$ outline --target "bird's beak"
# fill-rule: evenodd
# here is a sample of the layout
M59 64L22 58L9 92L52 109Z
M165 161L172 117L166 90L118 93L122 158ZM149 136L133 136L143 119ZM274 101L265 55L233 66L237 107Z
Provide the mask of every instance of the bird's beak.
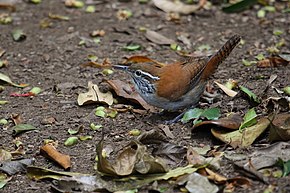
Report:
M128 66L120 65L113 65L113 68L116 69L126 71L128 70Z

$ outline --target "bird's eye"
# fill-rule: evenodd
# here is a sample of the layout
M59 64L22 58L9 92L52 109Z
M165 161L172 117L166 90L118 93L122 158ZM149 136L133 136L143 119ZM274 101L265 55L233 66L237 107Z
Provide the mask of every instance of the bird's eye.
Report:
M141 76L142 74L143 73L139 70L135 71L135 73L136 76Z

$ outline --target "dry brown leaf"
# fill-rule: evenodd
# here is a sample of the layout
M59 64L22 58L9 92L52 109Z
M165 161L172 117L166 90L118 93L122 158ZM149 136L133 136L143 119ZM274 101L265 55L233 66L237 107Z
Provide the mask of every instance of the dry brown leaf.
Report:
M94 61L90 61L81 65L84 67L88 67L101 68L112 68L112 64L110 60L107 58L105 58L102 63L99 63Z
M275 115L274 119L272 122L270 129L269 139L271 142L274 141L282 141L280 140L286 141L290 140L290 115L289 113L285 113L283 114L279 114Z
M77 100L79 106L97 102L105 103L109 105L112 105L113 103L113 98L112 93L108 91L109 92L104 93L100 91L98 86L94 84L90 81L89 80L88 85L89 91L86 93L80 93Z
M228 88L222 84L221 84L216 81L214 81L216 85L217 83L217 86L225 92L228 96L233 97L237 95L237 92L232 90Z
M203 125L210 125L208 124L216 125L222 127L226 129L229 129L234 130L239 129L240 125L241 124L243 120L241 116L239 114L235 113L233 114L232 114L227 117L216 120L212 120L204 121L194 125L192 129L192 130Z
M222 184L226 182L227 180L227 178L221 175L216 173L208 168L205 168L205 170L207 174L207 176L209 180L213 180L215 182L219 184Z
M13 121L15 125L17 125L23 122L23 119L21 115L20 114L16 114L14 112L11 116L11 118Z
M70 156L68 155L63 154L57 151L55 147L50 144L46 144L40 148L40 152L45 156L56 162L60 165L65 169L67 169L71 167L71 165Z
M144 99L139 95L137 91L133 91L131 87L127 84L124 82L120 80L107 80L106 82L108 83L118 96L125 98L133 102L141 105L144 109L149 110L152 112L156 111L155 110L155 108L144 101Z
M156 32L151 30L147 30L145 34L145 37L152 42L160 45L169 45L175 43L174 40L168 38Z
M200 9L202 5L189 5L185 4L180 1L173 1L175 2L168 0L153 0L154 5L158 8L162 10L167 13L173 12L177 13L186 14L190 14L195 12Z
M282 58L279 56L275 56L273 57L269 57L263 60L259 61L258 60L257 67L265 68L272 67L285 66L289 65L290 61L285 60L287 59Z

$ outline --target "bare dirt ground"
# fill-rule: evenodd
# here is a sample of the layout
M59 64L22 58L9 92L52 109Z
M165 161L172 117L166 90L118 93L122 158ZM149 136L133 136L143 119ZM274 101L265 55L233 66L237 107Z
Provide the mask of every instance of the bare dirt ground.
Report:
M67 8L62 1L52 0L35 5L24 1L16 4L16 11L12 13L14 20L12 24L6 25L0 25L0 47L7 51L1 59L9 60L9 66L0 69L2 73L9 75L14 82L31 84L29 88L37 86L43 89L42 93L34 97L10 97L10 93L22 91L18 88L9 86L0 94L1 100L9 100L8 104L2 105L0 109L0 118L9 119L12 114L18 114L22 116L23 122L31 124L40 129L40 132L28 132L20 135L19 140L23 143L26 153L24 157L28 158L35 157L35 165L57 170L62 169L39 154L39 147L43 145L44 139L52 139L58 142L58 151L71 155L72 165L70 171L94 174L95 152L96 145L101 138L101 131L92 131L89 126L92 123L103 125L106 145L111 145L115 152L135 137L128 134L131 129L139 129L141 132L159 128L164 120L174 117L170 114L163 115L151 113L141 114L127 112L118 114L116 118L102 118L94 115L94 110L97 105L78 106L76 102L78 93L86 91L88 80L100 85L103 79L121 79L129 82L128 76L121 72L116 72L112 75L108 76L103 75L101 69L81 66L87 61L87 55L95 55L99 57L99 62L108 57L112 63L120 62L124 56L133 55L146 55L163 62L177 61L181 57L168 46L161 46L148 41L140 27L157 31L167 37L177 41L176 34L180 32L188 33L192 48L187 48L183 43L179 42L182 47L192 52L200 45L209 44L213 50L218 49L232 34L238 34L243 37L245 44L236 48L227 60L219 66L218 71L211 77L210 84L222 95L211 104L203 102L203 107L219 107L223 116L228 112L238 112L243 114L251 107L246 98L240 96L233 98L227 96L213 84L213 80L224 83L231 78L236 80L258 94L263 92L270 76L275 73L278 77L273 85L280 90L289 84L289 66L281 66L274 68L258 68L254 65L245 67L242 63L242 59L254 60L254 56L260 53L265 53L266 48L278 42L272 31L276 29L284 30L281 36L285 39L286 45L281 47L281 51L289 51L290 33L289 29L290 23L289 13L274 12L267 14L266 18L260 19L255 15L260 7L254 7L241 13L227 14L221 11L221 7L217 5L208 10L201 10L194 14L181 16L178 22L168 21L166 14L149 3L141 4L137 1L122 2L116 1L109 1L96 5L96 13L85 13L84 9L75 9ZM180 145L200 146L202 143L210 146L224 144L213 138L209 130L197 131L191 136L192 123L185 124L179 123L168 126L176 138L169 140ZM0 192L51 192L49 181L33 181L27 178L25 174L19 173L13 177ZM65 146L64 142L70 135L66 130L78 128L83 125L83 134L93 136L92 140L81 141L76 145L69 147ZM11 121L8 126L0 128L0 138L1 148L11 151L15 149L14 138L10 129L13 125ZM106 32L98 44L79 45L81 38L90 38L90 32L102 29ZM70 21L51 20L51 26L46 28L40 28L40 22L48 18L48 13L70 16ZM276 192L289 192L289 177L278 179L271 179L272 184L276 186ZM225 160L219 172L227 177L243 175ZM237 192L262 192L268 185L253 179L251 187L247 189L239 188ZM10 32L17 28L22 29L27 36L25 40L20 42L14 42ZM130 9L134 15L128 19L121 21L116 17L117 11L123 9ZM238 149L235 151L250 153L261 144L268 144L265 135L249 148L245 150ZM142 45L142 49L130 52L122 48L131 43ZM45 120L52 117L56 119L56 123L46 124ZM270 96L279 96L275 91L270 89L266 95ZM266 113L258 110L258 114Z

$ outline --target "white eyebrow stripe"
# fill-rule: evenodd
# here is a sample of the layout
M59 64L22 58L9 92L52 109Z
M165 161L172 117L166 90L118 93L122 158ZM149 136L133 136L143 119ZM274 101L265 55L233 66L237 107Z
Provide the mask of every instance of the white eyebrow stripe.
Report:
M159 80L160 78L156 76L153 76L149 73L142 71L141 71L143 75L148 76L150 78L154 80Z

